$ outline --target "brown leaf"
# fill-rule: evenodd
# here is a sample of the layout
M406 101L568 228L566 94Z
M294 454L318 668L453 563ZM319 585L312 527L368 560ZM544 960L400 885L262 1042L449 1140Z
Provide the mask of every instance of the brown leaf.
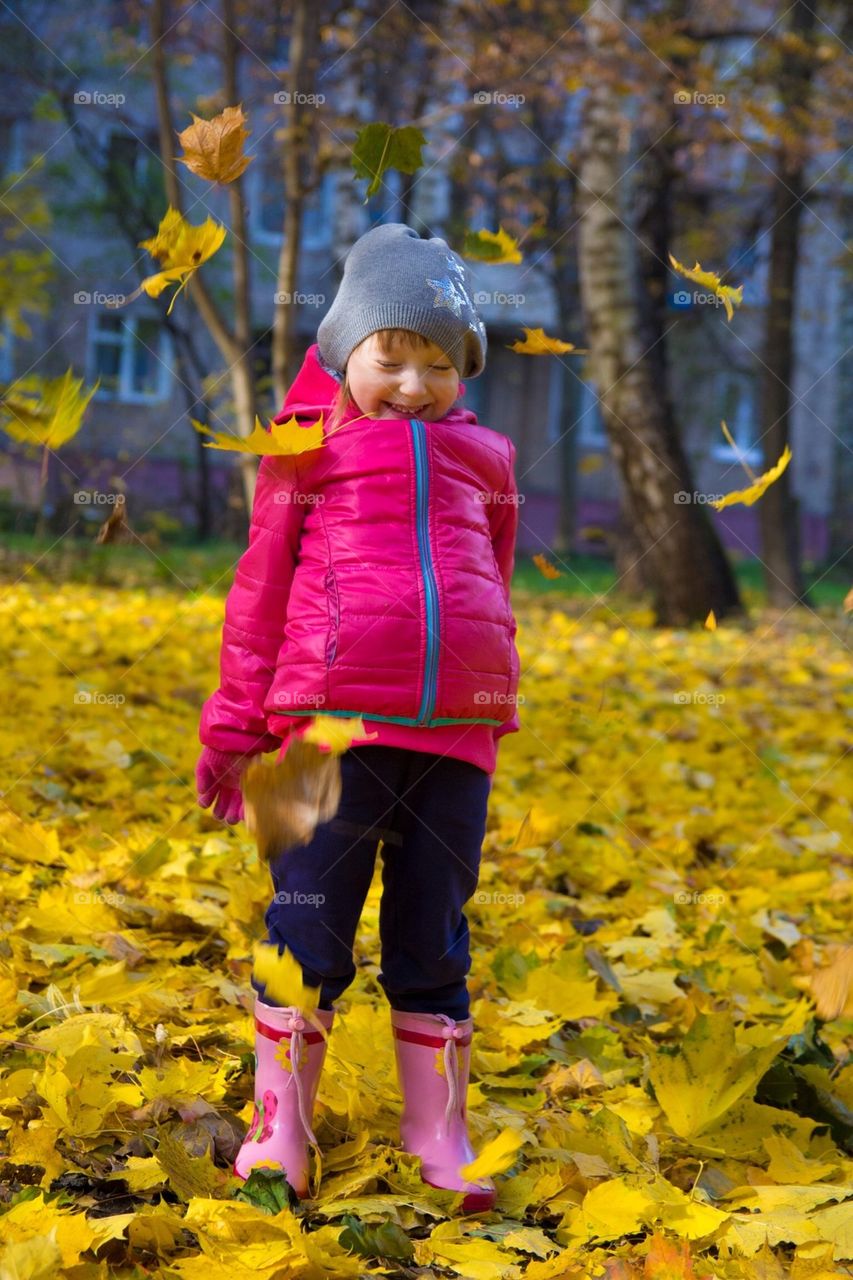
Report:
M341 794L340 759L336 753L323 752L315 744L296 738L290 744L283 759L271 766L258 758L251 761L242 776L245 820L249 831L256 836L260 860L268 862L289 847L310 842L318 823L330 820L338 810Z
M244 155L243 148L249 132L243 128L245 117L241 106L227 107L218 115L208 122L192 113L194 123L177 135L186 153L179 160L198 176L212 182L230 183L241 175L254 157Z

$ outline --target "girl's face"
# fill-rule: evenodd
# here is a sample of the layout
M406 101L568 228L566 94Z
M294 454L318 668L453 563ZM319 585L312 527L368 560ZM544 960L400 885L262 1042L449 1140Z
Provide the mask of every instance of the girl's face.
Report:
M377 334L372 334L354 349L347 362L346 373L352 397L362 413L370 417L385 418L415 417L430 421L442 419L457 398L460 379L455 367L439 346L432 343L426 348L414 348L407 340L399 339L387 356L378 344Z

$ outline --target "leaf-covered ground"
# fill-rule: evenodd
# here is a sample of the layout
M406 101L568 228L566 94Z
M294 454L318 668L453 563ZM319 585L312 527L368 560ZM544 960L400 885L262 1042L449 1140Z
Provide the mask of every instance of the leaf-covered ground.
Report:
M324 1160L319 1198L291 1209L272 1184L246 1199L228 1167L250 1116L252 1083L251 958L270 891L246 828L228 829L194 805L199 705L215 685L222 598L41 583L7 586L0 603L4 663L0 842L3 888L0 1266L5 1276L337 1277L369 1274L498 1277L825 1277L848 1274L853 1248L853 1004L851 1000L851 670L848 629L840 618L760 617L746 627L655 632L642 612L551 598L518 603L524 731L502 741L478 892L466 908L472 931L474 1043L468 1115L476 1149L508 1128L522 1139L516 1163L498 1177L498 1211L477 1219L454 1215L454 1196L426 1188L396 1142L399 1107L386 1005L378 981L379 863L357 941L358 978L340 1002L316 1109Z

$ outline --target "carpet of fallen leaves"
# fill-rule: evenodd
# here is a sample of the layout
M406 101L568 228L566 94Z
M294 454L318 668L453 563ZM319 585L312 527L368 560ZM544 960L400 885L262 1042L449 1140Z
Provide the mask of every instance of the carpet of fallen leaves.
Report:
M252 1090L251 956L270 891L246 827L230 830L196 807L193 781L200 703L215 688L222 598L24 582L5 588L0 608L4 660L0 850L3 879L0 1272L11 1277L215 1277L460 1276L472 1279L829 1277L848 1273L853 1250L853 1006L851 999L851 661L845 620L792 613L715 630L656 631L643 611L531 598L518 603L524 730L502 741L477 895L469 902L475 1030L468 1115L475 1149L509 1129L520 1141L514 1164L498 1176L497 1212L474 1219L454 1214L454 1197L421 1184L417 1159L399 1152L392 1042L378 975L379 862L357 940L358 978L340 1002L315 1113L323 1157L319 1198L292 1206L272 1179L250 1193L229 1171L250 1115Z

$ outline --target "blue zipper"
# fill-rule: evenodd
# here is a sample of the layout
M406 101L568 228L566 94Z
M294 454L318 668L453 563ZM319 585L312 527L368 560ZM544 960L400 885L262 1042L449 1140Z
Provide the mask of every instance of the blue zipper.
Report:
M435 706L438 657L439 621L438 596L428 537L428 463L425 434L425 424L420 419L410 419L414 439L417 489L417 533L421 565L426 592L427 644L424 672L423 696L417 718L419 723L428 722Z

